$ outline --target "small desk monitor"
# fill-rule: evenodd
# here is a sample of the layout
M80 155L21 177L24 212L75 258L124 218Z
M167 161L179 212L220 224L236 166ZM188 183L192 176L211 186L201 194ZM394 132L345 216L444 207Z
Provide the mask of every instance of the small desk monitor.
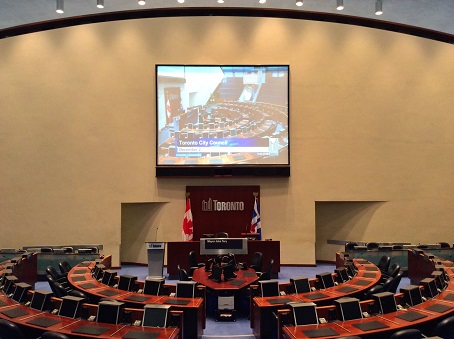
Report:
M380 292L382 293L377 293L372 295L373 299L374 299L376 304L379 306L379 310L381 314L385 314L397 311L397 307L395 299L394 294L390 292Z
M142 326L147 327L154 327L163 328L167 327L167 321L170 305L148 304L144 306L144 311L143 315Z
M131 291L134 290L135 284L135 280L136 282L137 278L136 276L126 275L120 275L118 283L118 289L127 291Z
M14 293L12 297L12 299L19 303L26 301L27 297L27 291L31 289L31 285L23 282L20 282L15 284L16 287L15 288Z
M318 325L318 317L316 308L316 304L311 302L308 303L304 302L292 302L288 304L291 307L294 318L294 322L295 326L306 325Z
M33 294L30 306L31 308L42 311L49 309L51 297L53 296L53 293L49 291L39 290L35 290Z
M421 279L420 284L424 287L423 291L426 298L432 298L438 295L439 293L437 287L436 279L434 278L426 278L422 280Z
M404 299L407 304L411 306L414 306L419 304L422 303L422 296L421 291L419 286L413 285L410 285L400 288L400 292L404 294Z
M197 283L193 281L178 281L176 285L176 292L175 296L177 297L188 298L194 298L195 296L195 288Z
M432 277L435 278L436 284L438 289L443 290L445 287L446 282L445 282L443 274L443 271L433 271L431 274Z
M301 277L297 278L294 278L290 279L290 282L293 283L295 291L296 294L308 292L312 291L311 290L309 279L306 277Z
M115 301L101 301L98 303L97 318L97 322L113 324L118 324L121 319L121 313L124 303Z
M3 269L2 274L2 276L0 280L0 286L4 286L6 282L6 278L7 276L11 276L12 274L12 269Z
M6 295L10 295L10 294L14 293L15 288L15 284L18 282L18 278L16 276L12 275L8 276L6 276L4 285L3 290Z
M261 288L261 296L264 297L278 296L280 295L279 286L279 281L277 280L269 280L265 281L259 281Z
M77 313L80 305L85 299L85 298L70 296L64 296L63 295L61 304L59 310L58 315L71 318L76 318Z
M165 278L146 278L145 282L144 283L143 294L153 295L157 296L159 295L161 291L161 287L164 283L165 282Z
M326 273L317 274L316 277L318 280L319 284L322 289L324 289L335 286L333 277L331 273L329 272L324 272Z
M113 286L115 283L115 278L117 274L117 272L113 270L105 270L102 277L102 283L109 286Z
M105 268L106 267L102 264L96 264L92 271L92 275L94 279L98 280L102 278L103 276L103 272Z
M350 279L349 276L348 272L346 267L339 267L335 269L335 273L337 274L337 280L339 283L343 283L348 281Z
M345 298L341 298L334 301L336 306L337 316L339 320L344 321L356 319L362 319L362 313L359 301L360 300L356 298L346 297Z

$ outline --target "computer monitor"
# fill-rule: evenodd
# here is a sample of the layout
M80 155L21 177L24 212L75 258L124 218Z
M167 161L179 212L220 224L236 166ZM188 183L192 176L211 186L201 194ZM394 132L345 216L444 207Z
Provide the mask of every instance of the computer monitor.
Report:
M356 268L353 262L350 262L345 265L345 266L347 269L347 270L349 277L354 277L356 274Z
M32 299L30 305L31 308L42 311L49 309L50 309L50 302L51 298L53 295L53 293L49 291L39 290L35 290L33 294Z
M6 278L3 290L6 295L10 295L10 294L14 293L15 287L15 283L18 282L18 278L16 276L12 275L8 276L6 276Z
M316 304L311 302L308 303L304 302L292 302L288 304L291 307L294 319L295 326L306 325L318 325L318 317L316 308Z
M102 279L103 275L103 271L105 270L105 266L102 264L96 264L93 270L92 269L92 274L93 278L97 280Z
M338 319L342 321L357 319L362 319L362 313L359 300L358 298L344 297L346 298L341 298L334 301L336 306L336 310Z
M445 288L446 282L443 275L443 271L433 271L431 274L432 277L435 278L436 284L438 289L442 290Z
M337 274L337 281L338 283L342 283L346 282L350 279L349 276L348 272L346 267L339 267L335 269L335 273Z
M80 305L85 299L85 298L70 296L64 296L63 295L61 304L58 313L58 315L71 318L76 318L77 313Z
M115 283L115 277L117 276L117 272L113 270L105 270L102 277L102 283L109 286L113 286Z
M7 276L11 276L12 274L12 269L5 269L2 271L2 275L0 281L0 286L4 286L6 282L6 278Z
M167 321L170 305L150 304L144 305L144 311L143 315L142 326L147 327L154 327L165 328L167 325Z
M115 301L101 301L98 303L97 318L97 322L113 324L118 324L121 319L121 313L124 303Z
M144 283L143 294L153 295L157 296L160 294L161 288L165 281L165 278L146 278L145 282Z
M135 284L135 280L136 282L137 278L136 276L126 275L120 275L118 283L118 289L127 291L131 291L134 290Z
M176 285L176 291L175 295L176 297L189 298L194 298L195 296L195 288L197 283L193 281L178 281Z
M13 300L20 303L26 301L27 301L27 291L31 289L31 285L23 282L20 282L15 284L15 288L14 293L12 297Z
M400 288L400 292L404 294L404 299L407 304L411 306L414 306L419 304L422 303L422 296L421 291L419 286L413 285L410 285Z
M397 307L395 299L394 294L390 292L382 292L380 293L372 294L373 299L374 299L376 304L378 305L379 311L381 314L385 314L397 311Z
M335 286L334 281L332 274L329 272L324 272L326 273L317 274L316 277L318 280L320 287L320 288L324 289Z
M259 281L261 290L261 296L264 297L278 296L280 295L279 286L279 281L277 280L268 280L264 281Z
M295 291L296 294L308 292L312 291L311 290L311 289L308 277L300 277L298 278L294 278L290 279L290 282L293 283L293 284Z
M439 293L437 287L437 283L435 278L426 278L420 281L420 285L423 286L423 291L424 297L428 298L432 298L438 295Z

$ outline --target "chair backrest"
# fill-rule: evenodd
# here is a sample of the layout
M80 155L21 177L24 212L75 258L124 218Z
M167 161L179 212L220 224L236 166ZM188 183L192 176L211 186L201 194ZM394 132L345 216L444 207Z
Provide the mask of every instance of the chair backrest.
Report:
M399 330L389 337L389 339L418 339L422 338L421 332L417 329L406 329L402 330Z
M179 265L177 267L179 279L179 281L189 281L192 279L190 279L188 274L186 270L181 268Z
M47 274L51 275L54 280L56 280L60 278L60 274L57 271L53 266L47 266L46 269Z
M59 262L59 268L62 274L67 273L71 270L72 266L66 261L61 261L63 262Z
M450 339L454 338L454 316L452 316L445 319L438 323L434 331L433 335L441 337L441 338Z
M215 234L215 238L229 238L229 234L226 232L219 232Z
M375 294L379 293L384 291L384 287L381 285L375 285L364 293L363 300L365 300L372 299L372 295Z
M196 251L190 251L189 254L189 267L196 267L198 266L197 257Z
M384 286L384 290L389 292L396 293L398 287L404 274L403 271L399 271L395 277L391 277L391 281L385 288L385 284L382 286Z
M381 271L386 273L388 271L391 259L389 256L385 255L383 255L380 259L379 264L378 262L377 266L380 270Z
M345 251L353 251L355 250L355 246L357 246L359 245L355 242L347 242L345 245Z
M44 333L41 336L42 339L70 339L69 337L62 333L48 331Z
M0 338L4 338L25 339L24 335L18 326L12 322L9 321L4 319L0 319Z
M401 266L400 268L400 264L396 263L392 264L388 270L387 276L388 275L390 277L394 277L399 273Z
M397 244L393 245L392 246L392 250L401 250L403 249L403 245Z
M367 246L367 250L378 250L379 248L379 244L375 242L370 242L365 246Z
M60 298L67 295L68 293L64 287L64 286L59 283L60 282L54 281L53 283L55 290L53 290L54 293L57 298Z
M256 271L260 272L262 269L262 260L263 256L262 252L255 252L253 255L250 266L252 268Z
M439 244L441 248L450 248L450 244L446 242L441 242L437 243Z

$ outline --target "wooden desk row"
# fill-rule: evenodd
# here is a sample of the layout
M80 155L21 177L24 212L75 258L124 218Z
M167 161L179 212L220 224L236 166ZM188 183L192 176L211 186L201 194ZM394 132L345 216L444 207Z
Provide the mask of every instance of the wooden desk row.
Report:
M347 282L326 289L297 294L288 294L283 296L269 297L255 297L252 299L251 312L251 327L256 338L274 338L273 328L276 328L276 321L272 313L281 308L288 302L312 302L318 305L332 305L335 299L346 297L358 296L378 283L381 277L381 272L375 265L365 260L358 259L353 261L358 270L356 276ZM311 285L314 285L314 281L311 281ZM252 291L255 286L251 286Z
M289 339L302 338L333 338L345 336L359 336L362 338L382 338L387 336L396 331L407 328L417 328L429 335L432 332L435 325L442 319L450 315L454 314L454 277L453 272L449 270L450 281L446 289L437 296L418 305L410 307L405 310L400 310L383 315L381 314L365 318L346 321L336 321L317 325L295 326L284 326L279 329L279 338ZM362 307L370 306L372 301L364 301ZM421 261L421 270L426 270L425 265ZM426 265L433 265L427 261Z
M0 264L0 277L4 274L13 275L17 277L19 281L24 282L33 286L37 280L37 253L23 253L18 256L11 259L6 260Z
M183 311L184 317L183 333L182 334L183 338L201 338L205 325L205 297L193 298L178 298L167 296L161 296L147 295L140 293L121 290L103 284L92 277L91 273L91 269L96 264L92 262L88 264L84 263L72 268L68 275L68 282L73 288L83 292L92 300L96 302L103 298L107 298L123 302L130 308L142 308L147 304L164 304L171 305L171 310L176 310ZM202 285L201 290L204 296L205 290ZM138 283L143 286L143 282Z
M179 338L179 328L162 328L140 327L124 324L111 324L91 322L80 318L76 319L54 315L48 312L39 311L18 303L0 293L0 317L14 323L19 326L27 338L36 338L46 331L58 332L66 335L72 338L98 338L102 339L111 338L119 338L142 339L140 338L174 339ZM144 310L129 310L134 314L133 318L140 318L140 313Z

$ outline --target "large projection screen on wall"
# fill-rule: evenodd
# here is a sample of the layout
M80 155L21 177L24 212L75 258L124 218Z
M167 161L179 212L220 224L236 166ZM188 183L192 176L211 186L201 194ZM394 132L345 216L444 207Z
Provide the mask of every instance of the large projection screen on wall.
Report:
M157 123L156 176L290 176L289 137L289 65L156 65L156 109Z

